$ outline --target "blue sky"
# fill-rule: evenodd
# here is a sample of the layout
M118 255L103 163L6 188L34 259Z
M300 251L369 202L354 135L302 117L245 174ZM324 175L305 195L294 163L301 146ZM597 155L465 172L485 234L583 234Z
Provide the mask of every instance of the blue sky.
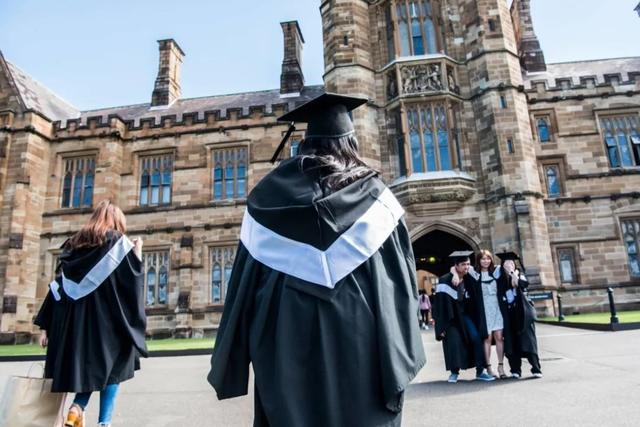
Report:
M322 30L319 10L320 0L246 0L231 2L224 1L113 0L109 1L67 0L0 0L0 48L6 58L82 110L149 102L157 69L158 54L156 39L174 38L186 53L182 71L183 98L278 88L283 50L280 21L299 20L305 40L303 67L307 84L321 84L323 71ZM633 10L639 0L532 0L534 23L548 62L630 56L640 56L640 18Z

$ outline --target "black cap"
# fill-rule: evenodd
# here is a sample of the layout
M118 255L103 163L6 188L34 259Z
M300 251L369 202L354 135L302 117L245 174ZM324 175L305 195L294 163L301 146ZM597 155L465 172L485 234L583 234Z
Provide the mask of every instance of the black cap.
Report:
M347 96L331 93L325 93L321 95L278 118L278 121L285 121L291 123L291 127L281 142L272 159L272 163L274 163L294 128L293 122L298 122L307 123L307 127L305 138L337 138L350 135L354 132L354 125L348 113L363 104L369 100L363 98Z
M514 252L503 252L501 253L497 253L496 256L500 258L502 262L509 260L513 260L514 262L520 259L518 255Z
M464 250L462 251L456 251L450 254L449 257L452 261L456 264L470 260L471 262L471 258L474 253L473 251Z

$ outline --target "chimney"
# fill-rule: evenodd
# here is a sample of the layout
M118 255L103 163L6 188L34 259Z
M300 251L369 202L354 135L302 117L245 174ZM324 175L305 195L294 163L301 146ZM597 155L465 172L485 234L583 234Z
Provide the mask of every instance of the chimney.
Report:
M293 96L297 96L304 87L304 78L301 65L302 51L304 40L299 25L297 21L281 22L284 39L284 58L282 64L281 83L280 92L282 97Z
M521 65L527 72L543 72L547 69L543 51L534 30L532 21L530 4L531 0L514 0L511 7L511 13Z
M159 48L159 66L158 73L152 95L151 107L169 106L181 96L180 82L182 60L184 53L177 43L172 39L165 39L163 40L158 40Z

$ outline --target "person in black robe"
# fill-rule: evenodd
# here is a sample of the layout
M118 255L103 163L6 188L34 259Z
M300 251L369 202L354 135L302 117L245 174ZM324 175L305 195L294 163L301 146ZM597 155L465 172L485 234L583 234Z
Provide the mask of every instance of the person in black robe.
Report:
M437 340L442 341L445 360L445 368L451 372L448 382L457 383L460 370L476 366L476 380L491 381L496 378L487 374L485 368L486 362L482 346L482 339L475 320L477 316L476 302L468 291L473 285L473 279L467 275L470 267L470 255L474 252L468 251L456 251L449 256L454 262L454 270L440 277L436 289L433 306L433 315L435 322L435 332Z
M109 425L118 384L133 377L135 369L139 368L138 356L148 357L145 339L146 319L143 300L143 267L141 261L142 240L132 242L125 236L126 224L122 211L107 200L98 204L90 220L83 228L64 244L55 278L49 285L49 291L34 321L41 329L40 345L46 347L45 378L52 378L52 392L77 392L65 425L82 425L84 411L92 391L101 391L99 424Z
M229 283L225 306L215 343L208 380L221 400L247 394L250 363L254 372L254 426L400 426L405 389L426 362L416 315L418 304L415 260L402 208L391 192L357 154L357 144L348 112L367 101L331 94L324 94L284 116L283 120L308 122L305 138L296 157L284 161L256 185L249 195L236 257ZM275 161L286 140L287 134L274 156Z
M502 260L504 275L502 288L505 289L504 296L507 303L507 321L504 328L509 331L505 336L505 350L513 378L519 379L522 375L521 367L523 358L527 358L531 366L531 372L535 378L543 378L538 353L535 325L536 313L533 304L527 297L528 282L524 274L517 270L515 264L519 257L513 251L497 254Z

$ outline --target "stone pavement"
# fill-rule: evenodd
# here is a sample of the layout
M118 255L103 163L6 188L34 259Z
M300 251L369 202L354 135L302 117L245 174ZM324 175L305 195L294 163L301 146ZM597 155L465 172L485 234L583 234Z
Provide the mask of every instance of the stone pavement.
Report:
M539 324L538 331L544 379L532 379L527 373L528 363L523 362L524 379L495 381L489 384L472 381L474 370L465 371L459 384L447 384L441 345L434 340L432 331L423 331L423 340L429 361L407 391L403 426L592 426L640 426L640 368L637 363L640 352L640 331L614 332L593 332ZM157 427L171 426L250 426L252 421L252 396L218 402L205 379L209 366L209 356L157 358L143 360L142 369L134 379L123 384L115 412L113 426ZM8 375L26 373L31 362L0 362L0 390L4 390L4 384ZM96 394L88 407L89 426L95 425L99 398Z

